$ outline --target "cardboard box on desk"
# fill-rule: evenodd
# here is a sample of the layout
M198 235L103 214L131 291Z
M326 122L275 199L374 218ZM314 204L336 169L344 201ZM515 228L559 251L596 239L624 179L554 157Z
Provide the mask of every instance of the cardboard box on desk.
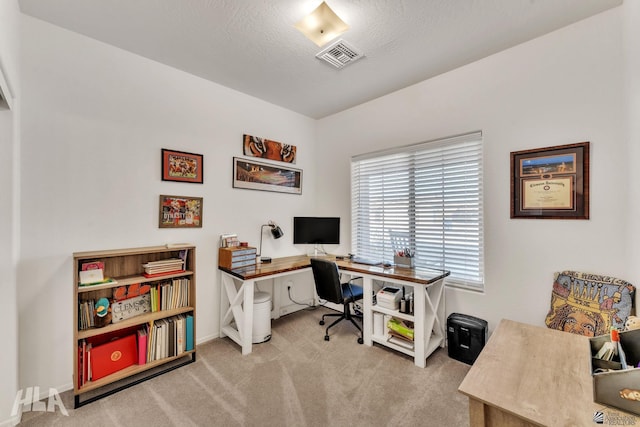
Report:
M595 337L590 339L591 359L591 370L593 381L593 393L595 402L600 403L624 410L640 416L640 368L621 369L621 365L617 356L610 362L593 357L600 349L604 343L610 341L610 334ZM633 330L619 333L621 344L625 353L628 366L637 366L640 361L640 330ZM595 373L596 369L616 369L612 371Z

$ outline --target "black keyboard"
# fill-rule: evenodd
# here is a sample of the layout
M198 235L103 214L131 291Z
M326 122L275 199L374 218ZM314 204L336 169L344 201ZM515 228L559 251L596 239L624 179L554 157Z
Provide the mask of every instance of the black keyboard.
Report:
M382 261L369 259L368 258L358 257L353 257L350 262L368 265L378 265L382 264Z

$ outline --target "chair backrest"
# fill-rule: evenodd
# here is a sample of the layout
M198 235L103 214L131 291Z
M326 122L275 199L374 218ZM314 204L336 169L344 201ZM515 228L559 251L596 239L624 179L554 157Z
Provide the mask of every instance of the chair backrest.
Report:
M317 293L320 298L337 304L342 304L343 300L342 289L337 265L335 262L322 259L311 258L311 265Z

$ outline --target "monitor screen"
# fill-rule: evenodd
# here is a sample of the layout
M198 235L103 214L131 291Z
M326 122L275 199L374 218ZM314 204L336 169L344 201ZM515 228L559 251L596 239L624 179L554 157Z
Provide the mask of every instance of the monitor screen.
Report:
M294 217L293 232L293 244L340 244L340 217Z

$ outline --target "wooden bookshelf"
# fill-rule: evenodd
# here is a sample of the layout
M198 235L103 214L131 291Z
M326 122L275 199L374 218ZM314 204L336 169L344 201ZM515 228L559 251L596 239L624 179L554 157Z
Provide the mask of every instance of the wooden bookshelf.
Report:
M186 244L177 246L160 246L99 251L79 252L73 254L73 303L74 307L73 326L73 349L74 403L76 408L196 360L195 338L196 334L196 247ZM91 377L90 367L97 361L90 358L97 346L134 334L140 329L146 328L148 341L145 356L150 355L151 335L155 325L164 323L169 320L176 324L169 332L173 338L154 342L153 351L163 349L159 360L152 359L126 366L96 380ZM131 285L146 285L150 287L148 300L156 301L150 295L154 288L159 295L162 287L173 288L172 293L180 286L180 297L173 300L175 305L156 310L150 306L144 305L144 311L131 317L99 327L85 324L92 310L81 309L81 303L95 302L101 298L107 298L113 308L115 290L129 290ZM182 271L149 277L145 276L145 263L175 258L186 257ZM86 263L97 263L104 266L103 277L112 279L116 282L91 285L80 285L79 272ZM140 343L137 339L135 360L139 362ZM92 344L90 355L82 352L83 343L85 348ZM111 354L111 360L118 360L120 351ZM137 301L134 297L125 301ZM178 328L178 318L182 327ZM187 317L190 325L187 330Z

